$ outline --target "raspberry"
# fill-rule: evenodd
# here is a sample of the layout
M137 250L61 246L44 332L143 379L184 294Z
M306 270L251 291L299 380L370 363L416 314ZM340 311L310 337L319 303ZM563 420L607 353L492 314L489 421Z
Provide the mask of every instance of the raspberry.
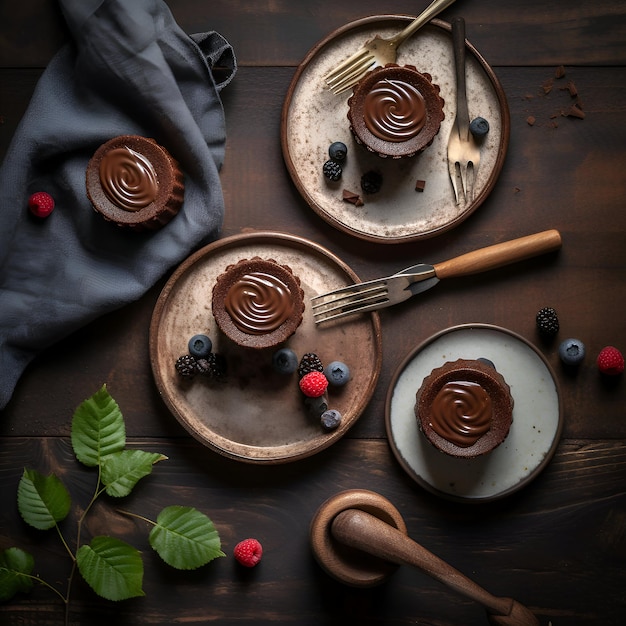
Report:
M55 204L54 199L47 192L36 192L29 197L28 204L28 208L32 214L39 218L44 218L50 215L54 208Z
M238 563L245 567L253 567L257 565L261 559L263 551L262 546L258 540L253 538L248 538L238 543L235 547L233 552L234 556Z
M624 358L620 351L615 347L611 346L607 346L601 350L597 358L597 366L602 374L613 375L618 375L624 371Z
M315 371L307 374L300 379L299 385L302 392L308 397L318 397L323 395L328 386L328 381L326 377L322 372Z

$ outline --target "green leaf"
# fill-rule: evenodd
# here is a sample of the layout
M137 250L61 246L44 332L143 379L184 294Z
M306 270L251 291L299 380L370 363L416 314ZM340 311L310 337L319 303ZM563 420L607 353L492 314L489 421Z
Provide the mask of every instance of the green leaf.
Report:
M16 547L12 547L0 552L0 601L5 601L11 599L17 592L27 592L33 587L33 580L29 576L34 568L34 559L30 554Z
M26 523L38 529L43 530L52 528L67 516L71 507L71 498L69 493L58 477L53 474L44 476L35 470L25 469L19 484L17 498L19 512Z
M89 545L82 545L77 552L77 564L80 572L84 579L99 596L109 600L117 601L145 595L142 589L143 571L143 564L139 551L125 542L115 538L104 536L94 537Z
M150 544L166 563L175 568L186 570L195 569L207 563L217 557L223 557L219 535L213 523L206 515L191 507L171 506L162 510L157 519L156 523L149 536Z
M124 419L118 405L108 392L105 384L101 389L79 405L74 413L71 430L71 439L74 452L78 460L85 465L92 467L99 465L103 457L122 450L126 444L126 436Z
M158 453L150 453L139 450L124 450L104 457L101 461L102 472L101 479L106 488L106 494L115 497L125 497L129 494L140 479L150 474L155 463L167 459L167 457Z

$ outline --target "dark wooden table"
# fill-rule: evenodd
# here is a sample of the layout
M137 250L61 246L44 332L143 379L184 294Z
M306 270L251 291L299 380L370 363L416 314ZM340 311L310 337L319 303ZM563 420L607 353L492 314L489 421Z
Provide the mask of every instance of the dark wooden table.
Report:
M81 581L76 581L69 613L71 624L266 624L334 624L345 623L485 625L485 610L418 571L403 567L384 585L371 590L353 589L333 581L317 566L309 546L309 523L322 501L345 489L368 488L389 498L404 516L411 536L494 594L513 597L533 609L543 626L622 625L626 616L626 388L623 376L607 385L594 364L599 349L612 344L626 352L626 210L626 1L460 0L440 16L444 21L461 14L466 20L468 37L494 69L507 95L511 119L510 145L503 170L490 197L465 223L445 234L415 243L390 246L365 242L336 230L315 215L295 189L285 167L280 144L281 106L295 70L310 48L335 29L358 17L386 12L415 15L427 2L382 3L371 0L256 2L170 0L171 11L186 33L215 29L232 42L240 66L235 80L223 93L228 133L226 159L221 175L226 205L223 237L250 229L289 232L315 241L341 257L363 280L389 273L419 260L438 261L486 245L549 228L560 229L564 246L559 254L485 275L442 284L422 300L382 311L383 366L373 398L350 433L326 451L297 462L266 467L236 462L209 450L187 434L165 407L154 384L148 353L149 322L166 276L136 303L104 316L43 353L27 369L0 421L0 548L16 545L35 554L37 574L64 590L71 565L55 534L36 531L23 524L16 506L16 487L25 466L63 477L78 507L93 487L94 475L75 461L69 440L71 416L76 406L106 382L127 420L129 444L169 456L138 488L131 502L151 516L171 502L198 507L216 523L227 556L193 572L178 572L165 566L148 546L145 529L118 514L115 504L103 498L87 522L85 534L115 533L145 552L144 598L117 603L101 600ZM505 327L534 343L554 368L562 396L565 426L554 458L538 478L521 491L494 502L472 505L444 500L419 487L399 466L388 444L384 421L385 399L393 372L411 348L438 331L454 325L477 322ZM44 67L68 36L56 3L35 0L0 6L0 157L4 154ZM64 618L63 604L47 589L40 586L0 606L1 624L61 624ZM574 375L561 368L556 343L544 345L535 332L535 314L543 305L556 307L561 321L560 339L578 336L587 346L588 356ZM552 117L568 96L556 88L547 96L541 86L561 64L577 87L586 118ZM256 569L242 572L231 555L234 544L249 535L260 539L266 553Z

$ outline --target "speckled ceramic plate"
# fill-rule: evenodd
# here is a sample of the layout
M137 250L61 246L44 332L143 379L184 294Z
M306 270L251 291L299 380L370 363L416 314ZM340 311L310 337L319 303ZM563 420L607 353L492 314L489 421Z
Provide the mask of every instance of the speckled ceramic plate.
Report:
M372 396L382 366L380 321L377 313L359 316L349 323L316 327L309 306L311 296L356 282L358 278L346 264L321 246L304 239L284 234L260 232L240 235L218 240L190 256L173 274L159 296L152 318L150 332L150 357L156 384L166 404L178 421L197 439L222 455L252 463L283 463L307 457L326 448L343 436L357 420ZM325 364L335 359L345 362L351 369L351 379L344 387L330 391L330 406L339 410L343 417L340 427L328 433L322 430L319 421L307 414L296 376L277 375L271 368L271 351L245 350L234 345L219 333L211 311L211 294L216 278L228 265L254 256L273 259L290 267L300 279L305 296L306 307L302 324L287 343L300 357L307 352L316 352ZM228 369L227 380L217 383L200 376L186 382L177 374L174 365L177 358L186 353L188 340L196 333L207 333L213 340L213 350L225 356Z
M434 19L402 45L398 52L398 64L414 64L419 71L430 73L445 102L445 118L432 145L421 154L405 160L382 159L368 152L353 140L346 115L349 92L334 96L325 86L323 78L333 67L377 34L388 36L400 31L412 17L391 15L369 17L350 23L333 33L314 47L298 68L288 91L282 112L281 135L283 155L288 171L299 192L314 211L334 227L362 239L384 243L400 243L433 236L457 226L480 206L492 190L503 166L510 133L510 119L505 94L494 72L474 47L467 41L467 88L470 118L482 116L490 122L490 131L482 145L475 199L472 203L456 205L447 167L447 141L454 118L456 93L453 53L450 24ZM364 196L365 206L357 207L342 200L342 189L360 193L360 177L370 169L378 170L384 177L380 193ZM322 165L328 158L328 147L334 141L344 141L349 151L341 180L330 184L322 175ZM426 181L423 193L415 190L416 180ZM467 31L471 35L472 25L468 24Z
M386 426L390 445L398 461L408 474L429 491L450 499L478 502L501 498L524 487L544 469L554 454L562 431L563 414L558 385L550 365L535 347L519 335L499 327L480 324L470 324L450 328L431 337L409 354L394 375L387 395L386 408ZM489 454L473 459L455 459L435 449L421 433L414 413L415 395L425 376L445 362L463 358L475 359L480 357L491 360L510 386L514 402L513 420L510 432L504 442Z

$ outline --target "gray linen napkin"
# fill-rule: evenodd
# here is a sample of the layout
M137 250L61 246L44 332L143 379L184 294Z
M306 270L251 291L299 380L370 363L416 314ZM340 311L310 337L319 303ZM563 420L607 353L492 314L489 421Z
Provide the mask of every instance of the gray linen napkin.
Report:
M160 0L59 0L74 40L58 52L44 72L10 146L0 172L0 410L6 406L25 367L36 354L97 317L139 298L164 274L197 247L218 237L225 207L218 173L224 158L225 120L219 93L236 72L235 56L228 42L216 32L188 36L179 28L166 4ZM161 230L150 233L127 232L107 222L92 209L85 192L85 170L92 153L104 142L123 133L155 138L178 160L185 174L185 201L180 213ZM36 191L47 191L57 203L54 212L43 220L32 217L27 210L28 197Z

